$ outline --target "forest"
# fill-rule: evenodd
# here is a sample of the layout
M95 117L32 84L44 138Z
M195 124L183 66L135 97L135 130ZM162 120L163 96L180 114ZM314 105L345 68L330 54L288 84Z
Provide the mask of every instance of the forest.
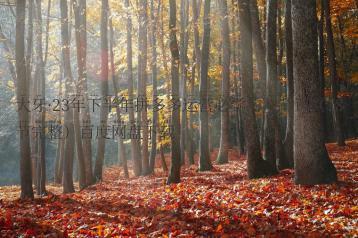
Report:
M42 0L0 0L0 237L358 237L358 216L358 0L352 0Z

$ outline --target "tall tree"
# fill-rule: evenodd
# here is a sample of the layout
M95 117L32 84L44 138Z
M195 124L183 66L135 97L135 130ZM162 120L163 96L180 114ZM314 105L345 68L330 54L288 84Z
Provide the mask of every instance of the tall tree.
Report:
M321 106L323 102L323 98L321 92L321 82L318 78L318 61L317 28L316 1L296 0L292 2L292 18L293 40L293 62L294 68L293 72L294 82L294 147L295 184L312 184L331 183L337 180L336 170L333 164L330 160L324 142L324 131L322 121L323 119L321 111Z
M43 55L42 32L42 13L41 2L40 0L36 0L36 7L35 16L36 22L35 26L36 28L35 33L36 45L35 49L36 55L36 59L35 78L38 82L37 95L40 96L39 101L45 100L45 79L44 60ZM39 154L37 162L36 171L36 189L38 195L42 195L47 192L45 186L46 182L46 166L45 162L46 142L46 134L45 136L46 128L45 120L46 116L46 110L42 107L39 112L40 129L41 131L40 135L39 148Z
M320 14L319 12L320 17L318 22L317 24L318 36L318 40L319 46L318 44L319 60L319 79L321 82L321 93L323 97L325 99L325 71L325 58L324 37L324 10L323 1L325 0L321 0L320 3ZM324 130L325 140L327 142L328 132L327 113L325 100L323 102L322 109Z
M217 162L221 164L229 162L228 161L229 137L229 102L228 100L230 96L230 34L229 25L228 18L229 20L227 5L227 0L219 0L219 4L221 21L222 48L223 61L222 64L223 68L222 73L222 89L221 96L222 100L221 111L221 128L220 147Z
M327 49L329 65L330 78L331 82L332 100L332 108L334 125L336 136L337 143L340 147L345 145L345 138L343 126L343 116L342 109L339 104L338 97L339 85L336 64L336 56L333 36L331 20L330 7L330 0L323 0L323 5L324 9L326 26L327 38Z
M186 138L187 140L187 114L186 107L187 89L186 89L188 74L188 58L187 54L188 48L188 40L189 34L188 30L189 14L188 9L189 11L189 4L187 0L181 0L180 7L181 11L180 12L180 56L181 80L180 82L181 106L181 137L180 135L181 141L180 145L181 147L181 163L184 164L185 162Z
M240 60L240 69L242 81L243 115L245 139L247 154L247 162L248 176L250 179L255 178L259 178L267 175L267 162L263 160L261 154L259 137L256 122L254 104L253 81L252 34L252 30L250 15L250 0L238 0L240 9L239 10L241 43L240 52L241 59Z
M85 50L82 41L84 40L83 36L83 32L80 27L84 27L83 22L83 13L81 13L82 7L80 8L80 3L75 0L73 2L73 6L75 21L75 35L77 54L78 75L78 79L76 83L76 95L79 97L77 101L81 104L82 100L86 102L83 98L83 94L84 94L83 90L84 72L84 63L85 59L83 54ZM79 175L79 185L80 189L84 189L87 185L86 173L85 156L85 151L82 139L81 130L80 115L81 107L79 104L74 111L74 122L75 136L77 157L78 161Z
M28 86L27 88L28 83L26 75L25 44L25 15L26 1L18 0L16 2L16 32L15 49L16 71L17 78L16 89L16 95L18 100L22 100L27 103L29 97ZM20 106L22 104L18 104L18 111L19 125L21 134L20 139L20 154L21 158L20 163L21 199L33 199L34 197L32 186L31 160L30 153L29 126L28 122L29 120L29 112L24 108Z
M278 156L278 151L276 151L275 140L276 135L275 130L278 125L277 117L276 104L277 104L276 95L277 69L277 53L276 46L277 36L276 38L277 24L276 20L277 18L277 0L267 0L267 16L266 39L267 44L266 51L266 71L267 69L266 78L266 87L265 106L264 143L263 141L264 149L264 159L268 162L273 173L277 173L276 164L276 159Z
M100 111L100 126L101 134L98 140L97 156L96 159L94 173L95 179L98 181L102 180L103 166L104 160L106 139L107 135L108 107L108 103L107 99L108 93L108 12L109 8L108 4L108 0L102 0L101 13L101 26L100 30L101 40L101 91L102 101Z
M147 43L148 45L147 36L148 14L147 12L148 6L147 0L143 0L139 2L139 18L138 41L138 47L139 51L138 58L138 96L139 100L144 101L144 107L140 109L139 114L140 112L141 116L137 118L138 124L141 127L143 131L142 149L141 153L142 157L142 175L149 175L149 163L148 140L149 135L148 129L147 106L146 107L147 97Z
M169 7L170 8L169 15L169 20L170 40L171 62L171 86L172 100L175 102L179 102L180 95L179 94L179 62L180 58L179 53L179 49L176 34L176 0L169 0ZM180 182L180 157L181 159L180 152L180 112L177 108L173 107L171 114L171 121L173 129L171 136L171 164L170 171L167 182L168 184Z
M63 193L71 193L75 191L73 181L73 168L74 146L74 132L73 109L69 107L65 114L65 118L64 127L67 131L67 137L65 140L65 153L63 159ZM62 50L62 58L64 70L65 86L65 100L67 100L67 104L68 106L69 97L74 93L72 89L73 78L71 70L70 49L70 45L68 17L68 6L66 0L60 0L61 22L61 28Z
M91 121L90 108L88 98L87 73L87 66L86 62L87 56L87 28L86 5L86 0L73 0L74 8L75 22L76 38L77 54L78 76L78 80L77 84L78 90L78 94L82 97L84 104L80 116L82 120L82 128L89 128L91 125ZM85 173L86 185L90 185L94 183L92 168L92 145L90 136L83 136L82 141L83 154L85 167Z
M208 103L208 84L209 86L208 77L209 60L210 40L210 33L211 29L210 22L210 8L211 0L205 0L204 5L204 13L203 20L204 30L203 35L201 55L200 80L199 94L200 100L200 107L201 107L199 115L200 121L200 139L199 162L199 170L204 171L211 170L212 166L210 158L209 147L209 128Z
M130 5L129 0L125 0L125 4L127 11L127 22L126 26L127 30L127 53L126 57L127 65L127 69L128 91L128 100L132 103L134 99L133 92L133 74L132 51L132 22L130 10ZM134 165L134 172L135 176L139 176L141 173L142 169L142 165L140 159L140 148L139 143L140 143L139 139L132 137L131 138L131 152L132 158ZM135 122L134 110L133 107L129 107L129 120L132 127L136 127Z
M150 14L151 24L150 35L152 54L151 60L152 82L153 89L152 92L152 103L154 106L157 102L158 97L157 82L157 43L156 39L157 27L159 12L161 1L158 2L158 8L157 15L155 15L155 7L154 0L151 0L150 5ZM150 164L150 172L153 173L155 166L155 159L157 150L157 146L158 114L158 110L153 107L152 118L152 130L151 141Z
M285 151L285 157L279 157L278 165L279 169L289 168L293 168L293 133L294 105L293 99L294 95L293 68L293 59L292 36L292 28L291 5L291 0L286 0L285 11L285 28L286 36L285 34L286 56L286 66L287 88L287 114L286 133L283 146ZM285 160L281 159L285 158Z

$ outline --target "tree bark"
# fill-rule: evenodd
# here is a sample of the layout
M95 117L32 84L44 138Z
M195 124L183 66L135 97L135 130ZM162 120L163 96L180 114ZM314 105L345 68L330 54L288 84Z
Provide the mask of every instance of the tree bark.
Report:
M204 28L202 44L201 58L200 85L199 89L200 99L200 111L199 115L200 121L200 138L199 161L199 171L205 171L210 170L213 168L211 163L209 149L209 136L208 99L208 89L209 85L208 78L209 58L210 42L210 33L211 29L210 24L210 8L211 0L205 0L204 5L204 11L203 22Z
M140 99L147 101L147 53L148 49L147 45L148 43L147 38L147 34L148 16L147 11L148 5L147 0L139 1L139 18L138 41L138 48L140 52L138 56L138 95ZM150 174L149 167L149 163L148 140L149 136L148 125L147 110L147 106L146 106L140 110L141 115L141 120L137 120L143 130L142 151L141 150L142 158L142 175L146 175Z
M229 137L229 109L230 87L230 41L230 34L228 18L227 0L220 0L219 3L221 22L222 49L223 61L222 65L223 69L222 74L222 92L221 99L222 97L221 112L221 128L220 147L218 156L217 163L221 164L229 162L228 161Z
M108 92L108 11L109 7L108 4L108 0L102 0L101 15L101 28L100 32L101 38L101 90L102 102L100 110L100 127L102 131L101 135L98 139L97 156L95 164L94 175L97 182L102 180L103 171L103 167L105 152L106 136L107 132L108 112L108 104L107 100ZM103 130L105 131L103 134Z
M291 0L286 0L285 13L285 30L286 34L285 38L286 52L286 66L287 88L287 117L286 132L284 141L283 145L285 154L285 160L282 161L283 157L279 157L278 165L279 169L289 168L293 168L293 132L294 106L293 102L294 92L293 69L293 59L292 36L292 28L291 5Z
M78 0L73 0L73 6L75 21L75 34L77 53L78 77L76 84L76 94L79 98L78 99L82 104L83 92L83 82L84 78L83 65L83 61L85 60L83 56L83 47L81 41L83 32L81 32L81 27L84 27L82 23L82 16ZM80 105L77 106L79 107L74 110L74 122L75 136L77 157L78 161L79 175L79 186L81 190L87 186L85 158L84 152L84 148L81 134L80 111Z
M321 81L318 80L318 55L317 34L316 1L296 0L292 2L293 52L293 62L294 68L293 72L294 82L294 147L295 184L313 184L332 183L337 181L336 169L330 160L324 142L324 133L322 121L323 119L321 111L321 106L323 102L323 98L321 92Z
M254 106L253 79L253 70L252 47L252 35L250 13L250 7L249 0L238 0L240 9L239 11L240 23L240 29L241 41L240 54L241 58L240 63L240 67L242 82L243 111L244 129L247 154L247 162L248 176L250 179L263 177L267 175L267 163L262 159L261 154L259 137L257 129Z
M133 92L133 74L132 51L132 21L131 17L129 0L125 0L125 4L127 11L127 24L126 29L127 27L127 53L126 57L127 65L127 70L128 90L128 99L131 103L132 102L134 101ZM137 139L133 137L131 137L131 150L132 160L134 164L134 172L135 176L137 176L141 175L142 167L141 161L140 158L140 147L139 143L140 143L139 139ZM129 107L128 112L129 110L129 119L131 126L136 127L134 112L134 111L133 107Z
M188 11L189 3L187 0L181 0L180 7L181 11L180 16L180 53L181 51L180 57L181 79L180 87L181 101L181 127L180 134L181 141L180 146L181 154L180 152L181 158L181 164L185 164L185 155L187 135L187 114L186 107L187 91L186 87L188 75L188 59L187 55L188 47L188 39L189 35L188 29L189 15Z
M324 133L325 141L327 141L328 136L327 113L325 99L325 77L324 73L325 67L325 60L324 39L324 29L323 31L324 25L324 13L323 0L321 0L320 18L317 25L318 32L319 52L319 79L321 82L321 93L323 97L323 101L322 108L323 119Z
M75 191L73 181L73 168L74 146L74 132L73 109L69 108L65 113L65 118L64 127L67 132L67 137L65 140L65 153L63 159L63 193L71 193ZM74 94L72 88L73 80L71 69L70 54L70 48L68 16L68 8L66 0L60 0L61 20L61 28L62 50L62 57L64 69L65 87L65 100L69 100L69 97Z
M25 35L25 13L26 1L22 1L18 0L16 3L16 31L15 52L16 68L17 80L16 95L18 100L23 100L27 102L29 97L28 86L27 88L28 82L26 75L25 43L24 39ZM21 192L20 199L33 199L34 197L32 186L31 159L30 145L29 134L29 114L27 110L19 106L18 110L18 114L20 131L20 154L21 158L20 163L20 174Z
M36 40L36 61L35 76L35 80L38 80L38 95L40 100L45 100L45 76L43 56L42 37L42 19L41 2L40 0L36 0L36 7L35 12L36 22L35 26L36 26L35 34ZM40 132L39 150L39 154L36 167L36 187L37 195L42 195L46 193L46 187L45 189L46 179L46 166L45 162L46 150L46 123L45 125L46 112L45 108L41 108L38 115L40 123L41 133Z
M266 52L266 68L267 72L266 77L266 88L265 107L264 140L263 144L264 146L264 159L269 163L271 172L272 171L273 174L277 173L276 163L276 159L278 156L278 151L276 151L276 142L275 144L276 136L276 128L278 123L277 118L277 109L276 111L277 104L276 95L277 69L277 55L276 46L277 36L276 38L277 24L276 20L277 18L277 0L268 0L267 5L267 18L266 39L267 43Z
M170 7L169 22L170 36L170 40L171 62L171 86L172 100L175 102L179 102L180 98L179 91L179 62L180 58L179 53L179 49L176 34L176 0L169 0ZM178 108L173 107L171 114L171 121L173 130L171 137L171 161L170 172L168 177L167 184L178 183L180 182L180 160L181 156L180 145L180 112Z
M81 124L83 128L90 128L91 124L91 120L89 103L88 99L87 78L87 66L86 62L87 56L87 35L86 31L87 27L86 18L86 0L74 0L73 4L74 8L75 21L76 35L77 57L78 73L78 80L77 84L79 96L83 98L84 108L80 112L80 117L82 120L82 124ZM92 185L94 181L92 169L92 145L91 138L87 136L83 136L82 141L83 155L84 159L86 186Z
M157 28L156 26L158 22L157 20L159 15L159 11L161 3L161 1L158 2L158 9L157 16L155 16L155 11L154 0L151 0L150 6L151 32L151 40L152 58L151 62L152 80L153 89L152 92L152 105L156 104L158 96L157 87L157 45L156 36ZM158 110L153 107L152 116L152 128L151 143L150 162L149 160L150 168L150 173L154 172L155 165L155 161L157 149L157 141L158 119Z

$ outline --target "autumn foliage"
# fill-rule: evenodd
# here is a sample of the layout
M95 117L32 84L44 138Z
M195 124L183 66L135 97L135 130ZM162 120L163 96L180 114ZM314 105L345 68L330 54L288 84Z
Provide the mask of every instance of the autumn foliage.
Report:
M33 201L16 201L19 191L18 187L2 187L0 205L0 237L15 237L19 235L23 237L42 237L51 234L55 237L174 237L218 236L223 237L250 237L258 235L269 235L283 237L305 236L314 237L339 236L347 235L351 237L358 236L357 229L358 210L356 193L358 188L357 184L358 152L358 140L348 142L344 148L331 144L326 145L338 171L339 183L332 185L297 186L292 183L293 171L285 170L275 177L255 180L246 180L246 162L244 158L239 158L235 151L230 151L230 163L226 165L216 165L212 172L196 173L197 166L185 167L182 172L182 182L175 185L165 185L166 175L158 165L155 176L124 179L120 167L113 167L106 169L103 183L92 186L78 193L67 195L60 195L61 191L60 187L49 186L50 195ZM216 158L216 152L212 154L212 159Z

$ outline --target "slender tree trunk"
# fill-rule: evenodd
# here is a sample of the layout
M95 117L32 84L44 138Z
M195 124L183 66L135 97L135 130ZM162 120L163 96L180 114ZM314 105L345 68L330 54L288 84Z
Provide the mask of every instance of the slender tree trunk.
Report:
M77 84L78 92L77 94L82 97L84 105L80 112L81 126L86 130L91 127L90 107L89 106L87 85L86 58L87 53L86 51L87 47L86 18L86 0L75 0L73 1L75 20L76 38L77 54L78 76L78 80ZM91 136L84 135L81 139L83 154L84 165L85 175L85 181L86 187L94 183L94 180L92 170L92 140ZM82 170L81 165L79 170ZM81 181L81 175L80 178Z
M327 141L328 135L327 115L325 99L325 77L324 73L325 67L325 63L324 36L324 29L323 31L324 25L324 13L323 0L319 1L321 2L320 17L317 27L318 31L319 53L319 79L321 82L321 93L324 100L323 99L322 107L323 121L324 133L325 141Z
M94 174L96 181L101 181L103 173L103 166L104 160L107 129L108 113L108 103L106 98L108 94L108 12L109 8L108 4L108 0L102 0L101 15L101 76L101 90L102 102L100 112L100 125L102 132L98 139L97 156L95 164Z
M81 41L82 34L81 29L83 26L81 17L82 18L80 10L79 2L76 0L73 1L73 6L75 21L75 33L77 53L78 76L78 80L76 83L76 95L78 95L78 100L82 101L83 93L83 63L84 59L83 55L83 47ZM85 158L83 145L81 132L80 113L80 105L77 106L79 107L74 110L74 122L75 136L77 157L78 161L79 175L79 186L81 190L87 186Z
M240 86L242 85L242 80L241 75L239 71L240 59L241 61L240 53L241 43L240 36L241 35L237 34L233 41L233 46L235 47L233 51L234 67L235 76L234 81L234 89L235 97L238 101L240 104L240 100L242 95ZM242 109L241 105L238 105L238 106L235 111L236 122L236 126L235 126L237 145L238 145L240 154L243 155L245 154L245 141L243 127ZM236 26L236 22L240 25L238 14L238 9L235 9L235 14L237 17L233 19L232 29L233 32L237 32L238 30Z
M256 122L254 106L253 79L253 70L252 47L252 35L250 13L250 7L249 0L238 0L240 9L239 11L240 23L241 46L240 49L240 67L242 82L243 111L244 129L247 154L247 162L248 176L250 179L255 178L259 178L267 175L267 163L261 157L259 136L258 134Z
M25 20L26 2L18 0L16 3L16 30L15 53L16 66L17 82L16 93L18 100L23 100L27 103L29 95L27 84L28 86L28 81L26 75L25 40L24 42L25 32ZM31 158L29 134L29 126L28 122L29 118L29 112L24 108L18 107L18 113L20 132L20 154L21 158L20 163L20 172L21 192L20 199L33 199L34 197L32 186L31 162Z
M269 163L272 173L277 173L276 164L276 159L278 155L275 144L275 131L277 124L277 112L276 108L277 104L276 96L277 66L276 42L277 40L276 35L277 27L276 23L277 15L277 0L270 0L266 3L268 4L266 38L267 43L266 52L266 63L267 67L266 82L265 114L264 135L264 156L265 160Z
M199 27L198 23L199 24L198 20L199 18L201 8L201 4L200 3L198 7L198 4L196 0L193 0L192 3L193 24L194 30L194 50L196 57L195 65L197 68L198 76L199 80L201 78L200 75L201 57L200 40Z
M293 59L292 36L292 28L291 5L291 0L286 0L285 13L285 30L286 34L285 38L286 52L286 66L287 88L287 118L286 133L283 146L284 148L286 161L279 160L278 168L280 169L289 168L293 168L293 134L294 105L293 98L294 94L293 69ZM284 157L280 157L281 160Z
M324 131L323 129L321 107L323 100L321 92L321 81L318 80L317 30L316 25L317 24L316 5L316 1L296 0L292 2L293 55L293 61L294 69L293 73L294 81L294 138L295 184L312 184L331 183L337 181L336 169L330 160L324 142Z
M132 52L132 22L130 10L129 0L125 0L125 5L127 9L127 27L126 25L127 31L127 54L126 58L127 62L127 69L128 89L128 100L132 103L134 99L133 94L133 75ZM140 141L141 140L133 137L131 139L131 150L132 160L134 164L134 172L135 176L139 176L140 175L142 170L142 166L140 158L140 144L139 146ZM134 115L134 111L133 107L129 107L128 112L129 110L129 120L132 127L136 127L135 119Z
M139 78L138 79L138 94L140 99L147 101L147 47L147 34L148 16L147 11L148 5L147 0L142 0L139 4L139 10L140 8L139 17L139 21L138 40L140 53L138 56L138 74ZM149 170L149 163L148 140L149 134L148 127L147 108L146 106L140 110L141 116L140 125L143 130L142 151L142 175L148 175L150 171Z
M42 19L41 2L40 0L36 0L36 25L35 23L36 28L35 32L36 42L36 66L35 73L36 79L39 83L39 88L38 95L40 96L40 100L45 100L45 76L43 56L42 37ZM36 181L36 185L37 195L42 195L46 193L46 187L45 189L46 179L46 168L45 159L46 153L45 155L46 149L46 123L45 125L46 112L45 108L41 108L39 114L39 118L41 122L40 128L41 128L40 138L39 145L40 146L39 151L39 155L37 163L36 176L37 177Z
M337 95L338 97L339 85L338 78L336 66L336 58L334 42L332 28L331 23L330 4L330 0L323 0L323 4L324 8L326 24L327 38L327 48L331 83L332 99L332 104L333 118L336 136L337 143L340 147L345 145L345 137L342 123L343 119L342 109L339 101Z
M157 20L159 15L159 11L161 3L161 1L158 2L158 9L157 16L155 16L155 11L154 0L151 0L150 6L151 30L151 40L152 58L151 62L152 80L153 89L152 94L152 103L154 106L157 102L158 97L157 86L157 47L156 36L157 28L156 26L158 22ZM150 173L154 172L155 165L155 161L157 149L157 141L158 119L158 110L153 107L152 116L152 130L151 141L150 164Z
M169 0L170 8L169 26L170 32L170 49L172 57L171 62L171 86L172 100L175 102L179 102L180 97L179 92L179 60L180 60L178 44L176 34L176 0ZM180 151L180 113L179 109L173 107L171 114L171 121L173 129L171 137L171 163L170 172L168 177L167 184L178 183L180 182Z
M188 142L187 140L188 146L188 160L190 165L196 164L195 163L194 158L195 152L196 146L195 148L194 131L194 117L193 110L190 110L189 112L189 116L188 135ZM193 62L191 74L190 87L190 96L191 98L195 98L194 92L194 88L196 73L197 71L195 66L196 62L196 53L194 50L193 55Z
M187 91L186 87L188 75L188 69L187 71L188 63L188 59L187 55L188 47L188 23L189 19L188 14L189 16L188 10L189 2L186 0L181 0L180 9L181 9L180 20L180 52L181 52L180 56L181 78L180 88L181 100L181 127L180 134L181 141L180 146L181 154L180 152L181 158L181 164L185 164L185 155L187 135L186 136L187 128L187 114L186 107Z
M114 45L114 34L112 20L110 17L109 21L109 25L110 33L109 31L110 37L110 42L109 40L110 46L110 56L111 74L114 92L116 92L115 93L116 98L119 92L119 89L115 72L114 53L114 49L113 51ZM125 178L129 178L129 173L127 164L127 160L125 150L124 141L123 143L123 139L120 134L118 137L118 156L123 168ZM120 126L122 120L121 118L120 107L118 103L116 106L116 111L117 121Z
M35 99L36 93L35 89L35 85L37 82L33 76L32 78L32 65L33 43L33 25L34 1L30 0L28 2L28 21L27 38L26 61L26 68L27 72L26 74L28 85L30 89L29 98L30 96L30 101ZM37 185L36 176L36 172L37 150L37 139L30 136L30 142L32 174L33 185ZM30 120L30 125L32 126L35 124L36 116L34 112L29 114ZM16 87L16 73L12 63L9 63L10 67L10 71L13 76ZM9 47L4 40L4 46L8 53L10 53ZM1 33L0 37L5 38L5 36Z
M209 145L209 128L208 103L208 89L209 85L208 78L209 58L210 42L210 33L211 29L210 24L210 0L205 0L204 7L204 15L203 22L204 28L202 44L201 59L200 87L199 89L200 97L200 111L199 115L200 119L200 139L199 162L199 171L205 171L213 169L210 158Z
M338 16L338 21L339 35L341 51L340 57L343 70L343 77L344 77L343 81L346 87L346 89L348 93L352 91L351 86L350 78L352 78L350 74L351 63L354 61L349 61L347 49L346 44L343 33L344 29L343 28L344 26L342 22L342 16ZM342 98L342 102L344 106L345 115L344 116L346 120L345 119L343 123L344 125L344 130L346 133L346 138L354 138L356 134L356 129L354 126L352 127L349 125L354 125L354 114L353 97L351 94L348 96L346 96Z
M257 98L264 99L265 95L266 75L266 70L265 53L266 49L261 28L258 5L257 0L250 1L251 21L252 26L253 44L253 49L255 56L259 76L259 80L257 88ZM263 107L263 113L260 121L259 131L261 145L261 149L263 147L264 135L265 111Z
M222 92L221 99L222 97L221 114L221 128L220 147L218 156L217 163L221 164L229 162L228 161L229 137L229 108L230 88L230 34L228 18L227 0L220 0L219 3L221 22L222 48L223 61L222 66L223 66L222 79Z
M65 153L63 159L63 193L71 193L75 191L73 181L73 168L74 146L74 130L73 113L73 109L69 108L65 113L65 118L64 127L67 132L67 137L65 141ZM62 55L64 68L65 88L65 99L69 99L73 92L71 84L73 83L73 79L71 70L70 53L70 47L68 23L68 8L66 0L60 0L61 20L61 27L62 49Z

